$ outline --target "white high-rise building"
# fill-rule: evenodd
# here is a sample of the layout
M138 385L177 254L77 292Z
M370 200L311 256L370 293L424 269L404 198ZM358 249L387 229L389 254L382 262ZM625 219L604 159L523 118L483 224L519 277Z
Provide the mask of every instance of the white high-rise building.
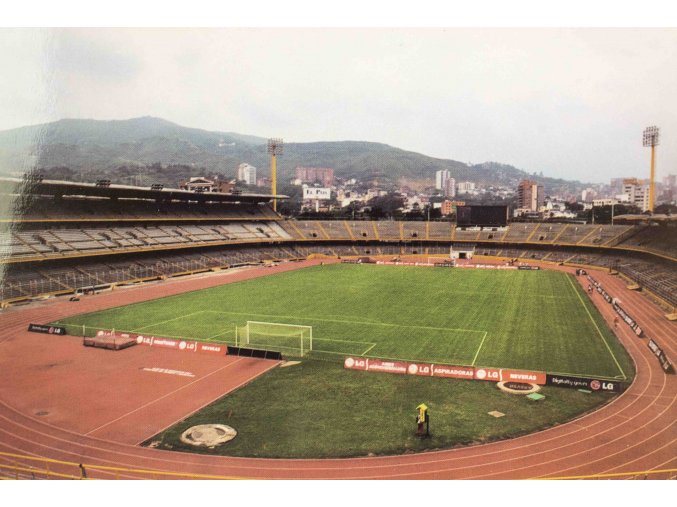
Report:
M450 177L450 173L449 170L440 170L436 172L436 189L441 190L445 196L450 197L454 197L456 193L455 184L455 179Z
M448 178L444 189L444 195L447 197L455 197L456 195L456 180L453 178Z
M256 167L250 165L246 163L242 163L238 166L237 173L237 180L243 181L249 185L256 185Z
M628 196L628 200L630 204L633 204L640 208L642 212L643 212L649 209L649 185L644 182L645 181L634 178L623 180L623 193Z
M445 188L445 184L446 182L449 178L450 174L448 170L438 170L436 173L436 181L435 188L439 190L443 190Z

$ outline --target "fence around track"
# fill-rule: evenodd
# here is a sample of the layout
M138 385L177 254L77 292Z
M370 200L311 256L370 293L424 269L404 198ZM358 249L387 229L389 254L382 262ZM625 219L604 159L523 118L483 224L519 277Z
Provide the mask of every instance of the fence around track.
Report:
M631 472L615 473L573 476L568 476L548 478L538 479L541 480L643 480L647 479L658 480L673 480L677 479L677 469L668 469L654 470Z
M245 480L248 478L229 476L185 473L97 465L57 460L11 453L0 452L0 479L7 480L111 480L115 479L132 480ZM667 469L601 474L542 478L537 480L677 480L677 468Z

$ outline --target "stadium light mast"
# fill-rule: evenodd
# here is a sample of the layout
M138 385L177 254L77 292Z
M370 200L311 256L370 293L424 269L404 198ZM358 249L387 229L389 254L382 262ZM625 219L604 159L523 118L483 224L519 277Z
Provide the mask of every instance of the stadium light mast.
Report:
M650 183L649 190L649 205L648 209L652 214L654 212L655 198L655 148L659 143L659 128L656 126L650 126L645 129L643 133L643 147L651 147Z
M277 156L282 155L284 146L283 140L279 138L270 138L268 141L267 150L271 157L271 189L273 196L277 196L276 185L276 162ZM274 211L277 211L277 199L273 197L273 207Z

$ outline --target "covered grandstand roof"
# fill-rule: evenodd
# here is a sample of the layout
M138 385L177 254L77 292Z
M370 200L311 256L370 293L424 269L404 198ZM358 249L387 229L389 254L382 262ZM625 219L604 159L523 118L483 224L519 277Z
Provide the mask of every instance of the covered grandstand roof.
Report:
M618 215L614 217L614 222L641 223L660 223L664 224L673 223L677 223L677 215L657 214L652 215L636 214L626 214L624 215Z
M268 202L274 199L289 199L286 195L242 193L197 192L172 188L165 188L160 185L154 185L150 187L144 187L114 184L107 180L100 180L96 183L75 182L51 180L46 180L39 178L0 178L0 194L27 194L51 196L72 196L144 199L150 200L173 201L218 202L246 202L251 203Z

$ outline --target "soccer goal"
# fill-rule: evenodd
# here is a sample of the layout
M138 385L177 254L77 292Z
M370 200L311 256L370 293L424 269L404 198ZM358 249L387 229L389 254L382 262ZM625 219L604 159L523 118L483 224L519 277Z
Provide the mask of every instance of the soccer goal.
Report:
M313 349L313 344L312 326L297 325L267 322L247 321L246 325L242 327L236 327L236 345L242 347L254 348L266 350L272 350L294 355L298 355L303 356Z

